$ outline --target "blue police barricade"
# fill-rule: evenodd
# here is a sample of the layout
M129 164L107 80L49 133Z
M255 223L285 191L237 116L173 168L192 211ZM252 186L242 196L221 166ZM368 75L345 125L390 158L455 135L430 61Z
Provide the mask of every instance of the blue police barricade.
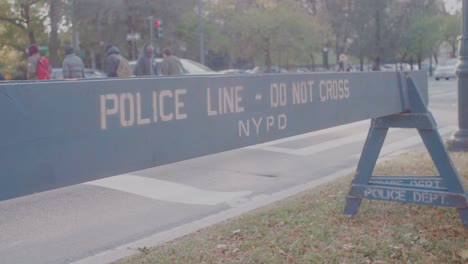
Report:
M371 128L347 202L345 213L355 214L362 198L413 202L457 207L465 223L467 205L463 188L437 131L435 123L426 106L428 102L427 77L425 72L398 73L394 72L375 73L307 74L250 76L215 76L119 79L4 83L0 85L0 172L0 200L7 199L111 176L247 146L367 119L373 119ZM372 172L388 127L417 127L442 176L429 178L398 178L399 185L393 179L372 177ZM429 189L413 184L413 180L433 183Z

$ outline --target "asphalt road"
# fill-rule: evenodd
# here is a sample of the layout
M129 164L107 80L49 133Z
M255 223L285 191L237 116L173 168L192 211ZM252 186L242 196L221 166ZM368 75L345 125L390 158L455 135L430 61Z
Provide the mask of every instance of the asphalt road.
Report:
M242 149L204 157L70 187L0 202L0 263L34 263L38 264L71 263L104 263L123 257L144 246L152 246L255 208L311 187L325 178L336 177L353 170L356 166L371 121L365 121ZM445 138L457 129L457 104L456 81L430 81L430 107L439 125L439 130ZM416 130L392 129L380 157L423 146Z

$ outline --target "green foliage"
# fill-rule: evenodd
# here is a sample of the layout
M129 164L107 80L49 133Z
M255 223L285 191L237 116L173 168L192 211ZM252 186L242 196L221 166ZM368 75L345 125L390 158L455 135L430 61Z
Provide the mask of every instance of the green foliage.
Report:
M272 64L271 58L275 58L276 63L281 64L280 57L289 59L296 62L302 63L311 62L307 58L313 53L320 49L320 27L317 20L310 17L296 1L289 0L276 3L264 1L255 7L239 10L240 12L231 13L231 16L225 16L226 10L220 9L218 18L224 17L223 22L224 31L231 41L231 56L254 61L258 64ZM232 8L235 6L229 5L229 1L220 1L218 5L224 5Z
M345 0L219 0L203 2L204 42L206 51L223 56L232 64L238 61L260 65L280 64L284 66L318 63L313 54L320 54L323 46L327 46L338 54L344 52L350 57L389 60L422 60L430 55L444 41L450 44L455 52L461 32L461 14L450 15L445 12L442 0ZM199 56L199 41L197 0L175 1L125 0L9 0L0 2L0 49L5 47L23 52L28 45L33 42L49 46L51 57L59 63L63 55L61 51L64 44L71 43L71 16L72 2L81 49L86 50L86 55L94 54L98 57L88 57L88 62L103 60L105 44L113 44L119 47L124 55L129 57L133 43L125 40L128 33L140 33L141 39L134 43L138 49L150 41L162 47L171 47L178 55L197 60ZM150 40L150 16L163 21L164 39ZM54 4L59 7L53 9Z

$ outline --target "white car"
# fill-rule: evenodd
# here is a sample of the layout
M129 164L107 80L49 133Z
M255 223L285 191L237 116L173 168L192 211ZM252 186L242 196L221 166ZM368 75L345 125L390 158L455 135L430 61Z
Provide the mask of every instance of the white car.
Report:
M206 66L194 61L188 59L184 59L180 58L181 63L182 63L184 75L212 75L221 74L218 72L214 71ZM160 70L160 65L163 59L159 58L155 58L153 64L155 75L161 75ZM129 61L129 63L133 70L134 72L137 62L138 61Z
M449 64L447 65L441 65L437 66L435 72L434 71L434 76L435 80L444 79L448 80L452 78L456 78L456 74L455 73L457 64Z

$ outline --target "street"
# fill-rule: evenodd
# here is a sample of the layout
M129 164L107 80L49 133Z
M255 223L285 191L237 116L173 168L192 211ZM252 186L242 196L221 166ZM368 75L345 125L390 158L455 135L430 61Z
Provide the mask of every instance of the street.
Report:
M101 263L115 260L137 251L139 247L149 247L232 217L314 186L324 179L337 177L352 172L356 166L368 131L370 120L359 122L254 146L113 177L65 188L0 202L0 263ZM444 139L457 129L457 81L429 81L429 82L430 108L439 126L439 131ZM388 157L409 149L421 148L422 142L415 129L391 129L380 157Z

